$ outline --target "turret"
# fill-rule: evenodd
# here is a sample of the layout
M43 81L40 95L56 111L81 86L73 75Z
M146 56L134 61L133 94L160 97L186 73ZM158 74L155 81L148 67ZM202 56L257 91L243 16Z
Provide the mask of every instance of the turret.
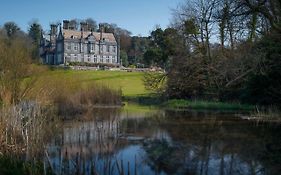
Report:
M61 23L59 26L59 33L57 37L56 44L56 55L55 64L63 64L65 63L64 56L64 37L62 32Z
M53 47L54 49L56 41L57 37L57 25L53 24L51 24L50 27L51 27L50 36L51 47Z
M59 28L59 33L57 39L58 40L63 40L63 35L61 25L60 23Z
M45 39L43 35L43 30L41 30L40 37L39 53L40 57L41 56L44 54L44 50L46 43L45 44Z
M43 30L41 30L40 33L40 46L45 46L45 39L43 35Z
M104 28L103 28L102 24L99 24L100 37L100 41L104 40L103 39Z

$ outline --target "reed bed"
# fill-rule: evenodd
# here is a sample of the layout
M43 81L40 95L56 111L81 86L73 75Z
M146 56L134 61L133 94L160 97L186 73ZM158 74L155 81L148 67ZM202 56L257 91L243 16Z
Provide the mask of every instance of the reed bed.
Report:
M58 110L58 114L61 115L75 115L84 113L94 107L120 107L122 104L122 93L120 89L119 90L115 90L103 85L92 85L87 87L80 90L73 94L63 93L55 97L54 102L54 103Z
M33 174L35 175L43 173L43 169L41 165L42 150L44 149L44 146L52 135L56 128L59 128L57 123L54 124L55 120L53 110L54 109L50 108L44 107L35 101L23 101L16 105L3 107L2 106L0 113L0 162L5 163L0 165L5 165L0 170L0 174Z

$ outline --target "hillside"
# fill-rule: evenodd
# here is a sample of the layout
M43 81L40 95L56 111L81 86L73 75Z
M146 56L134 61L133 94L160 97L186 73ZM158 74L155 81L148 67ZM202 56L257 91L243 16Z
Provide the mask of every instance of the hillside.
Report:
M47 95L52 93L53 91L58 90L59 92L64 91L68 91L71 93L75 92L75 90L82 88L87 87L98 84L104 85L116 89L121 89L123 96L127 97L144 95L149 93L145 88L142 81L143 73L139 72L112 71L86 71L66 70L62 70L49 70L41 72L36 78L33 89L29 92L30 97L35 95L40 97L42 93L43 94Z

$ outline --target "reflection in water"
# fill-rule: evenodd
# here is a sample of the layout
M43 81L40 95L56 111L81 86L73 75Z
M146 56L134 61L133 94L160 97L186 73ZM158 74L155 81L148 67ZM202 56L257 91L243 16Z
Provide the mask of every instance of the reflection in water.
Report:
M123 111L104 109L100 109L93 112L94 116L88 117L88 120L80 121L71 121L67 122L62 130L47 147L45 163L49 165L56 174L107 174L111 175L128 174L201 174L207 175L218 174L224 175L239 174L278 174L281 170L279 166L281 162L281 157L280 126L276 124L258 124L241 120L233 115L195 113L162 111L147 113L129 114Z

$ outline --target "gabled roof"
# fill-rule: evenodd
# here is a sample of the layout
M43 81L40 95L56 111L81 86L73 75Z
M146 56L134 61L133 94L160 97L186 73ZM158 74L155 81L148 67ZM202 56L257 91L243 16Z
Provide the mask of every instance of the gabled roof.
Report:
M69 39L76 38L80 39L81 37L81 31L73 30L64 29L63 31L63 35L65 39ZM83 38L85 39L92 33L95 38L95 40L100 41L100 33L98 32L83 31ZM105 40L105 41L110 42L116 42L116 40L113 34L111 33L102 33L102 38L106 39Z

